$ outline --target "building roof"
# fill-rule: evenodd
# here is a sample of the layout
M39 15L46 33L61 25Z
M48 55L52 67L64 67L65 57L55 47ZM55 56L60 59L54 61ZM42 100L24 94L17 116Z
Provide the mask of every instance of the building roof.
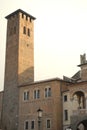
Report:
M19 9L14 12L6 16L5 18L8 19L12 16L19 13L20 12L26 15L32 19L35 20L36 18L31 15L20 9Z
M87 62L84 63L77 66L80 67L84 65L87 65Z
M83 80L85 81L81 81L74 83L68 84L69 87L75 87L79 85L79 87L83 84L87 84L87 80Z
M80 73L80 71L79 71L73 75L72 78L76 80L79 80L81 78Z
M31 83L27 83L22 85L17 86L19 87L23 87L31 85L40 84L50 82L56 81L67 82L62 79L58 78L51 78L53 79L49 79L37 81ZM68 80L67 83L70 83Z

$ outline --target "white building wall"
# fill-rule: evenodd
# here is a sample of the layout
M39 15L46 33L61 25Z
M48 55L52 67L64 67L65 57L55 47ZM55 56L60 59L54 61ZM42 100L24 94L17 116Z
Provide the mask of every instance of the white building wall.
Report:
M77 110L78 106L78 102L77 97L75 97L72 99L71 100L69 91L67 91L63 93L63 98L62 96L63 100L63 130L67 130L65 129L70 126L71 122L70 123L70 118L73 113L72 114L73 110ZM64 110L67 110L68 112L68 120L65 120ZM64 101L64 97L66 94L67 98L67 101Z

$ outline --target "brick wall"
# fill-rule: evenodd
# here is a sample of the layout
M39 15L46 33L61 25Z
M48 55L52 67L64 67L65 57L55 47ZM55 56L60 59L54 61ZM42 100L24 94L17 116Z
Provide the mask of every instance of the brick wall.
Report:
M20 88L19 105L19 130L23 130L24 128L24 121L28 120L29 122L30 123L31 123L31 120L35 120L35 130L39 129L38 128L38 122L37 111L40 107L43 111L42 124L43 127L41 128L44 130L46 130L46 120L49 119L51 120L51 126L50 130L62 130L62 105L61 98L60 85L60 81L49 81L51 82L35 83L31 85L24 86ZM51 97L46 98L45 95L45 88L47 87L51 87L52 94ZM29 100L27 101L23 101L23 95L24 91L29 91ZM40 98L38 99L34 99L34 90L35 90L38 89L40 90ZM28 125L30 126L30 124Z

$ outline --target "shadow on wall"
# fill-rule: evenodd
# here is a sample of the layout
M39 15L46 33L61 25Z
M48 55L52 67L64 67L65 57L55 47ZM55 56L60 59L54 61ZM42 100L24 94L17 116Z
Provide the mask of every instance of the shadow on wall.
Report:
M18 84L21 85L25 85L23 84L34 82L34 67L31 67L27 69L23 72L18 75Z

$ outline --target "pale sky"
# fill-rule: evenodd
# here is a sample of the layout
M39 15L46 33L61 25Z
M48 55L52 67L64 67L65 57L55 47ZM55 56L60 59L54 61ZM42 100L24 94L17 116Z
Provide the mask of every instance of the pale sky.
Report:
M6 27L7 21L4 17L11 13L20 8L21 9L30 14L36 17L34 28L35 32L34 33L34 45L35 51L34 55L35 59L35 80L40 80L53 78L57 77L62 78L64 74L66 76L71 77L80 69L76 66L81 63L80 62L80 54L87 53L87 0L23 0L14 0L16 1L10 0L1 0L0 5L0 56L0 87L1 91L3 89L4 75L4 60L5 54L6 34Z

